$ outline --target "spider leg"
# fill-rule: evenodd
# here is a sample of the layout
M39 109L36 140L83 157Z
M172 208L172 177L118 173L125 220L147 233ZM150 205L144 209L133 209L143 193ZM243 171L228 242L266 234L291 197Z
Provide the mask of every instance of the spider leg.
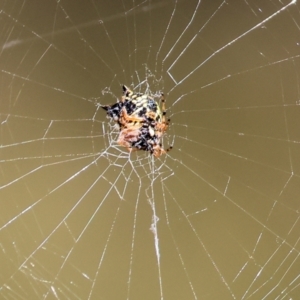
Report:
M171 120L169 117L166 121L166 109L165 105L166 101L163 93L161 93L161 97L162 109L162 123L166 125L166 126L164 130L165 131L166 131Z
M161 94L162 111L162 122L165 123L166 115L165 100L164 94L162 93Z
M165 152L168 152L172 150L173 149L173 145L170 145L166 150L165 148Z

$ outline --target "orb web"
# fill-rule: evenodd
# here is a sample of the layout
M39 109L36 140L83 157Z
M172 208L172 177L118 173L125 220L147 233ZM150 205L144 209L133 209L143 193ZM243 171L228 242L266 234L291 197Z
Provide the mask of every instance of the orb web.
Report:
M0 138L0 246L1 254L0 295L4 299L297 299L299 292L299 139L299 3L295 1L189 1L122 0L111 3L100 1L52 1L45 3L25 1L4 1L0 6L1 23ZM173 150L157 158L145 151L129 151L118 144L119 130L100 107L121 99L123 83L138 92L147 93L158 99L163 91L166 97L167 116L171 118L171 124L163 138L164 149L173 144Z

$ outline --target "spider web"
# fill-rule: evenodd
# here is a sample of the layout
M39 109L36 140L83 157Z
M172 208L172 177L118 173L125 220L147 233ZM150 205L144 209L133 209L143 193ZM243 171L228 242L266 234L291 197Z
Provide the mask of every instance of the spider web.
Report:
M0 145L0 236L0 292L2 299L299 299L300 290L299 201L300 188L299 115L300 87L299 83L300 27L299 3L295 1L262 0L226 1L135 0L107 1L11 1L1 3L0 116L1 120ZM118 130L99 105L115 103L122 95L122 83L136 91L157 96L163 91L166 97L167 116L171 118L171 125L163 140L163 148L174 145L173 150L157 159L142 151L129 152L117 144Z

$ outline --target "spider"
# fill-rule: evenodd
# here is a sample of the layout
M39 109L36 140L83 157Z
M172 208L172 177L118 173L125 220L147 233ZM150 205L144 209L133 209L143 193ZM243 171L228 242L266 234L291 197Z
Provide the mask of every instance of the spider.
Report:
M163 149L160 140L168 128L171 119L166 119L165 99L163 94L161 94L161 109L153 98L146 94L139 93L135 93L128 88L127 86L123 85L123 95L120 101L111 105L101 105L102 108L107 111L107 113L119 126L120 133L117 141L119 145L126 147L129 151L136 150L141 150L148 151L156 157L160 156L171 150L174 147L170 146L168 149Z

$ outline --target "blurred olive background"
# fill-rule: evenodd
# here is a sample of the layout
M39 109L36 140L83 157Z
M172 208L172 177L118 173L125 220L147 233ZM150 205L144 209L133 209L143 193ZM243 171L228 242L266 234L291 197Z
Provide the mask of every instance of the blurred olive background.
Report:
M300 299L299 221L300 169L299 66L300 24L299 3L273 0L230 1L136 1L132 0L112 1L97 0L83 1L12 1L0 3L1 41L0 71L0 175L0 299L250 299ZM171 118L171 125L163 141L164 147L174 144L172 151L157 159L142 151L130 153L116 145L118 132L98 104L114 104L122 95L122 83L139 92L164 93L166 97L167 115Z

